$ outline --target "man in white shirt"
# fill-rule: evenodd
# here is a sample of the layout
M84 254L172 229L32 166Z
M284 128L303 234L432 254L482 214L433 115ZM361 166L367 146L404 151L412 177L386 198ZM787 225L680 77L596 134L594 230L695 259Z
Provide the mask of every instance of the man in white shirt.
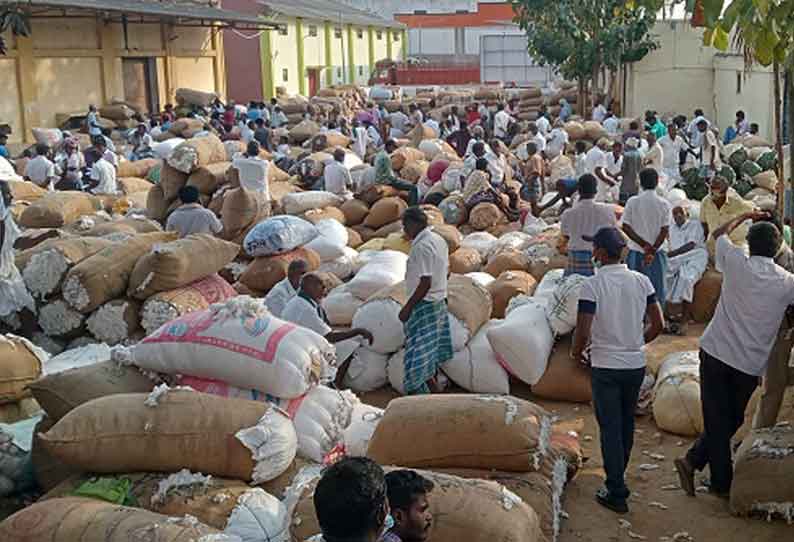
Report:
M324 170L324 180L325 190L332 193L347 199L353 199L353 194L351 188L353 183L350 170L345 166L344 162L346 155L345 151L340 148L334 149L334 162L327 164Z
M694 112L694 117L688 126L687 131L689 138L689 143L692 148L699 148L702 142L702 133L698 128L698 124L705 121L707 129L709 128L711 124L709 120L705 118L704 113L702 109L696 109Z
M269 291L264 300L264 303L268 310L276 317L281 318L284 309L288 302L296 295L303 277L308 271L308 265L305 260L299 259L293 261L289 264L286 277L279 282Z
M664 154L663 148L661 146L658 142L654 133L648 131L646 137L648 148L644 153L642 161L644 167L653 169L661 175L663 166Z
M609 141L605 138L600 138L585 155L585 163L584 168L586 173L593 175L598 179L597 170L605 168L606 164L606 152L609 146Z
M601 123L603 123L606 117L607 111L603 104L599 101L593 109L592 114L592 120Z
M612 137L618 136L620 132L620 121L611 111L607 111L603 124L604 128L609 136Z
M551 124L548 118L547 110L545 105L543 105L540 110L538 118L535 122L536 125L540 134L545 137L550 132L551 128Z
M398 315L405 328L404 387L407 394L419 394L443 391L437 380L439 367L453 357L447 302L447 280L449 267L448 250L445 240L428 227L428 217L420 207L410 207L404 212L402 220L405 234L412 242L406 269L405 283L408 300Z
M694 472L709 466L711 476L709 491L724 498L729 498L733 476L731 453L731 439L743 423L746 406L767 366L770 354L786 311L794 301L794 276L775 263L773 259L781 244L781 232L770 222L760 222L753 225L747 235L749 255L730 241L727 234L748 219L763 219L767 213L753 212L737 217L712 233L716 243L716 259L723 272L722 289L715 314L700 340L701 399L704 425L704 431L687 453L685 458L674 460L681 486L689 496L695 496Z
M240 124L240 140L246 145L251 142L254 138L254 134L256 127L255 121L251 120L246 122L241 120Z
M681 180L680 169L680 156L681 152L685 147L685 142L678 132L678 126L674 123L668 124L668 133L658 140L659 145L662 147L663 153L662 171L671 181L671 187Z
M383 144L382 139L378 130L370 121L365 121L365 125L367 133L368 139L376 148L380 148Z
M558 119L555 123L555 126L548 138L545 154L548 159L551 160L562 154L569 139L568 133L564 130L562 121Z
M651 280L660 304L666 300L665 282L667 271L667 257L664 247L669 234L671 211L670 203L656 193L658 182L658 172L647 167L640 172L641 193L628 199L623 216L623 230L629 239L629 250L627 261L629 269L643 273Z
M509 113L505 111L505 107L503 103L499 103L497 107L497 112L494 117L494 136L499 139L504 141L507 135L510 122L513 120Z
M102 135L102 130L101 126L98 121L98 116L97 109L95 105L89 105L89 111L86 118L86 123L89 135L93 138L93 137Z
M722 164L719 152L718 142L714 132L709 129L709 125L707 120L703 119L697 123L697 132L700 136L699 140L700 154L700 163L701 167L706 167L710 171L709 176L712 176L721 170Z
M223 228L222 224L215 214L201 205L199 199L199 190L194 186L184 186L179 191L179 199L183 203L170 214L166 223L166 231L177 231L181 239L192 234L219 234Z
M272 128L278 128L288 123L287 117L282 110L280 106L275 106L271 119L271 124Z
M704 231L699 220L689 220L687 207L680 205L672 209L673 219L669 232L668 267L666 281L667 300L665 300L667 315L670 322L670 331L679 335L685 335L691 316L691 305L694 295L694 287L704 274L708 264L709 256L706 248Z
M595 174L599 180L598 193L596 197L596 202L615 203L619 201L619 184L618 179L623 168L623 145L621 141L615 140L612 146L611 152L606 153L604 159L604 166L595 170Z
M37 144L35 149L36 151L36 156L26 163L24 174L24 179L50 191L54 191L54 185L57 179L55 164L49 159L50 149L46 144Z
M100 135L92 138L92 144L100 156L115 168L118 169L118 155L108 146L108 139Z
M547 142L544 136L540 133L538 128L537 123L530 123L528 126L528 131L530 138L527 142L532 142L536 144L537 151L542 153L545 151ZM527 160L526 156L521 158L523 160Z
M98 194L113 195L118 193L116 168L103 156L96 161L92 166L90 174L90 180L91 192Z
M585 238L593 245L593 256L599 266L596 274L585 281L580 292L577 321L571 355L574 359L586 362L584 358L586 347L590 343L590 356L593 404L599 428L604 469L606 473L605 487L596 492L596 500L603 506L617 513L624 514L628 512L627 500L630 492L625 483L625 471L629 463L634 439L634 416L641 386L645 376L646 363L644 345L654 340L662 332L664 324L662 311L652 285L646 276L630 270L619 262L626 242L617 228L602 228L592 237Z
M392 132L391 137L401 137L405 135L406 131L406 126L410 118L405 113L402 105L400 108L389 116L392 127Z
M578 183L579 200L572 208L565 210L561 216L560 225L561 234L567 239L568 263L563 276L578 274L584 276L592 276L594 272L592 260L593 254L592 243L584 240L583 236L593 237L602 228L617 228L617 220L613 206L595 202L598 181L591 173L580 176Z
M264 194L264 200L269 202L270 198L268 172L270 165L269 161L263 159L259 156L260 148L259 144L256 140L249 142L245 154L239 154L233 158L232 166L238 170L239 174L240 186L248 190L259 193Z

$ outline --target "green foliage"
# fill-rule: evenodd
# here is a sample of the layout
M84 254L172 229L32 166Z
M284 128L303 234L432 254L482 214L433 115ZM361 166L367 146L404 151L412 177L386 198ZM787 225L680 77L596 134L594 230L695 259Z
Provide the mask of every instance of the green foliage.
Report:
M30 12L16 5L12 5L6 7L0 8L0 34L9 31L16 36L29 36L31 31L30 26ZM5 55L7 51L5 41L1 36L0 38L0 55Z

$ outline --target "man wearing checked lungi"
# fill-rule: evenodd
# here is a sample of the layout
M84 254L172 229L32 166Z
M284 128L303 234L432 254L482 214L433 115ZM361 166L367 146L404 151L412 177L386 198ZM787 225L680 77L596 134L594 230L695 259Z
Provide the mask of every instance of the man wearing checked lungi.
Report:
M448 250L445 240L429 228L426 214L418 207L410 207L405 211L402 221L405 234L412 242L407 264L405 282L408 300L398 316L404 325L406 338L404 387L407 394L422 394L444 391L437 378L438 367L452 358L453 354L447 304Z

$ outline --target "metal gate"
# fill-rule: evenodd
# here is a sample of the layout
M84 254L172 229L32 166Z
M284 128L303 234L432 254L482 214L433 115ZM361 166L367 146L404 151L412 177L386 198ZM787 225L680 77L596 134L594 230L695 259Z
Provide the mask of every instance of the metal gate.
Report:
M526 37L520 33L512 35L484 35L480 37L480 69L482 82L501 82L518 86L545 86L551 81L551 68L539 66L528 54Z

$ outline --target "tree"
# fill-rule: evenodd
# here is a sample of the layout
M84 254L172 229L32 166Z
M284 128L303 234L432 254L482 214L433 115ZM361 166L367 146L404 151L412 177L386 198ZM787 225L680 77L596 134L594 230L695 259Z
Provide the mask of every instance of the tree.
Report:
M26 37L30 35L30 12L16 5L10 5L0 9L0 34L10 30L13 35ZM0 35L0 55L4 55L7 53L5 39Z
M626 63L636 62L658 47L658 42L651 33L658 11L663 4L661 0L513 0L515 20L527 35L529 54L542 65L554 66L565 78L578 81L581 99L588 82L592 82L595 93L598 75L604 68L614 73Z

